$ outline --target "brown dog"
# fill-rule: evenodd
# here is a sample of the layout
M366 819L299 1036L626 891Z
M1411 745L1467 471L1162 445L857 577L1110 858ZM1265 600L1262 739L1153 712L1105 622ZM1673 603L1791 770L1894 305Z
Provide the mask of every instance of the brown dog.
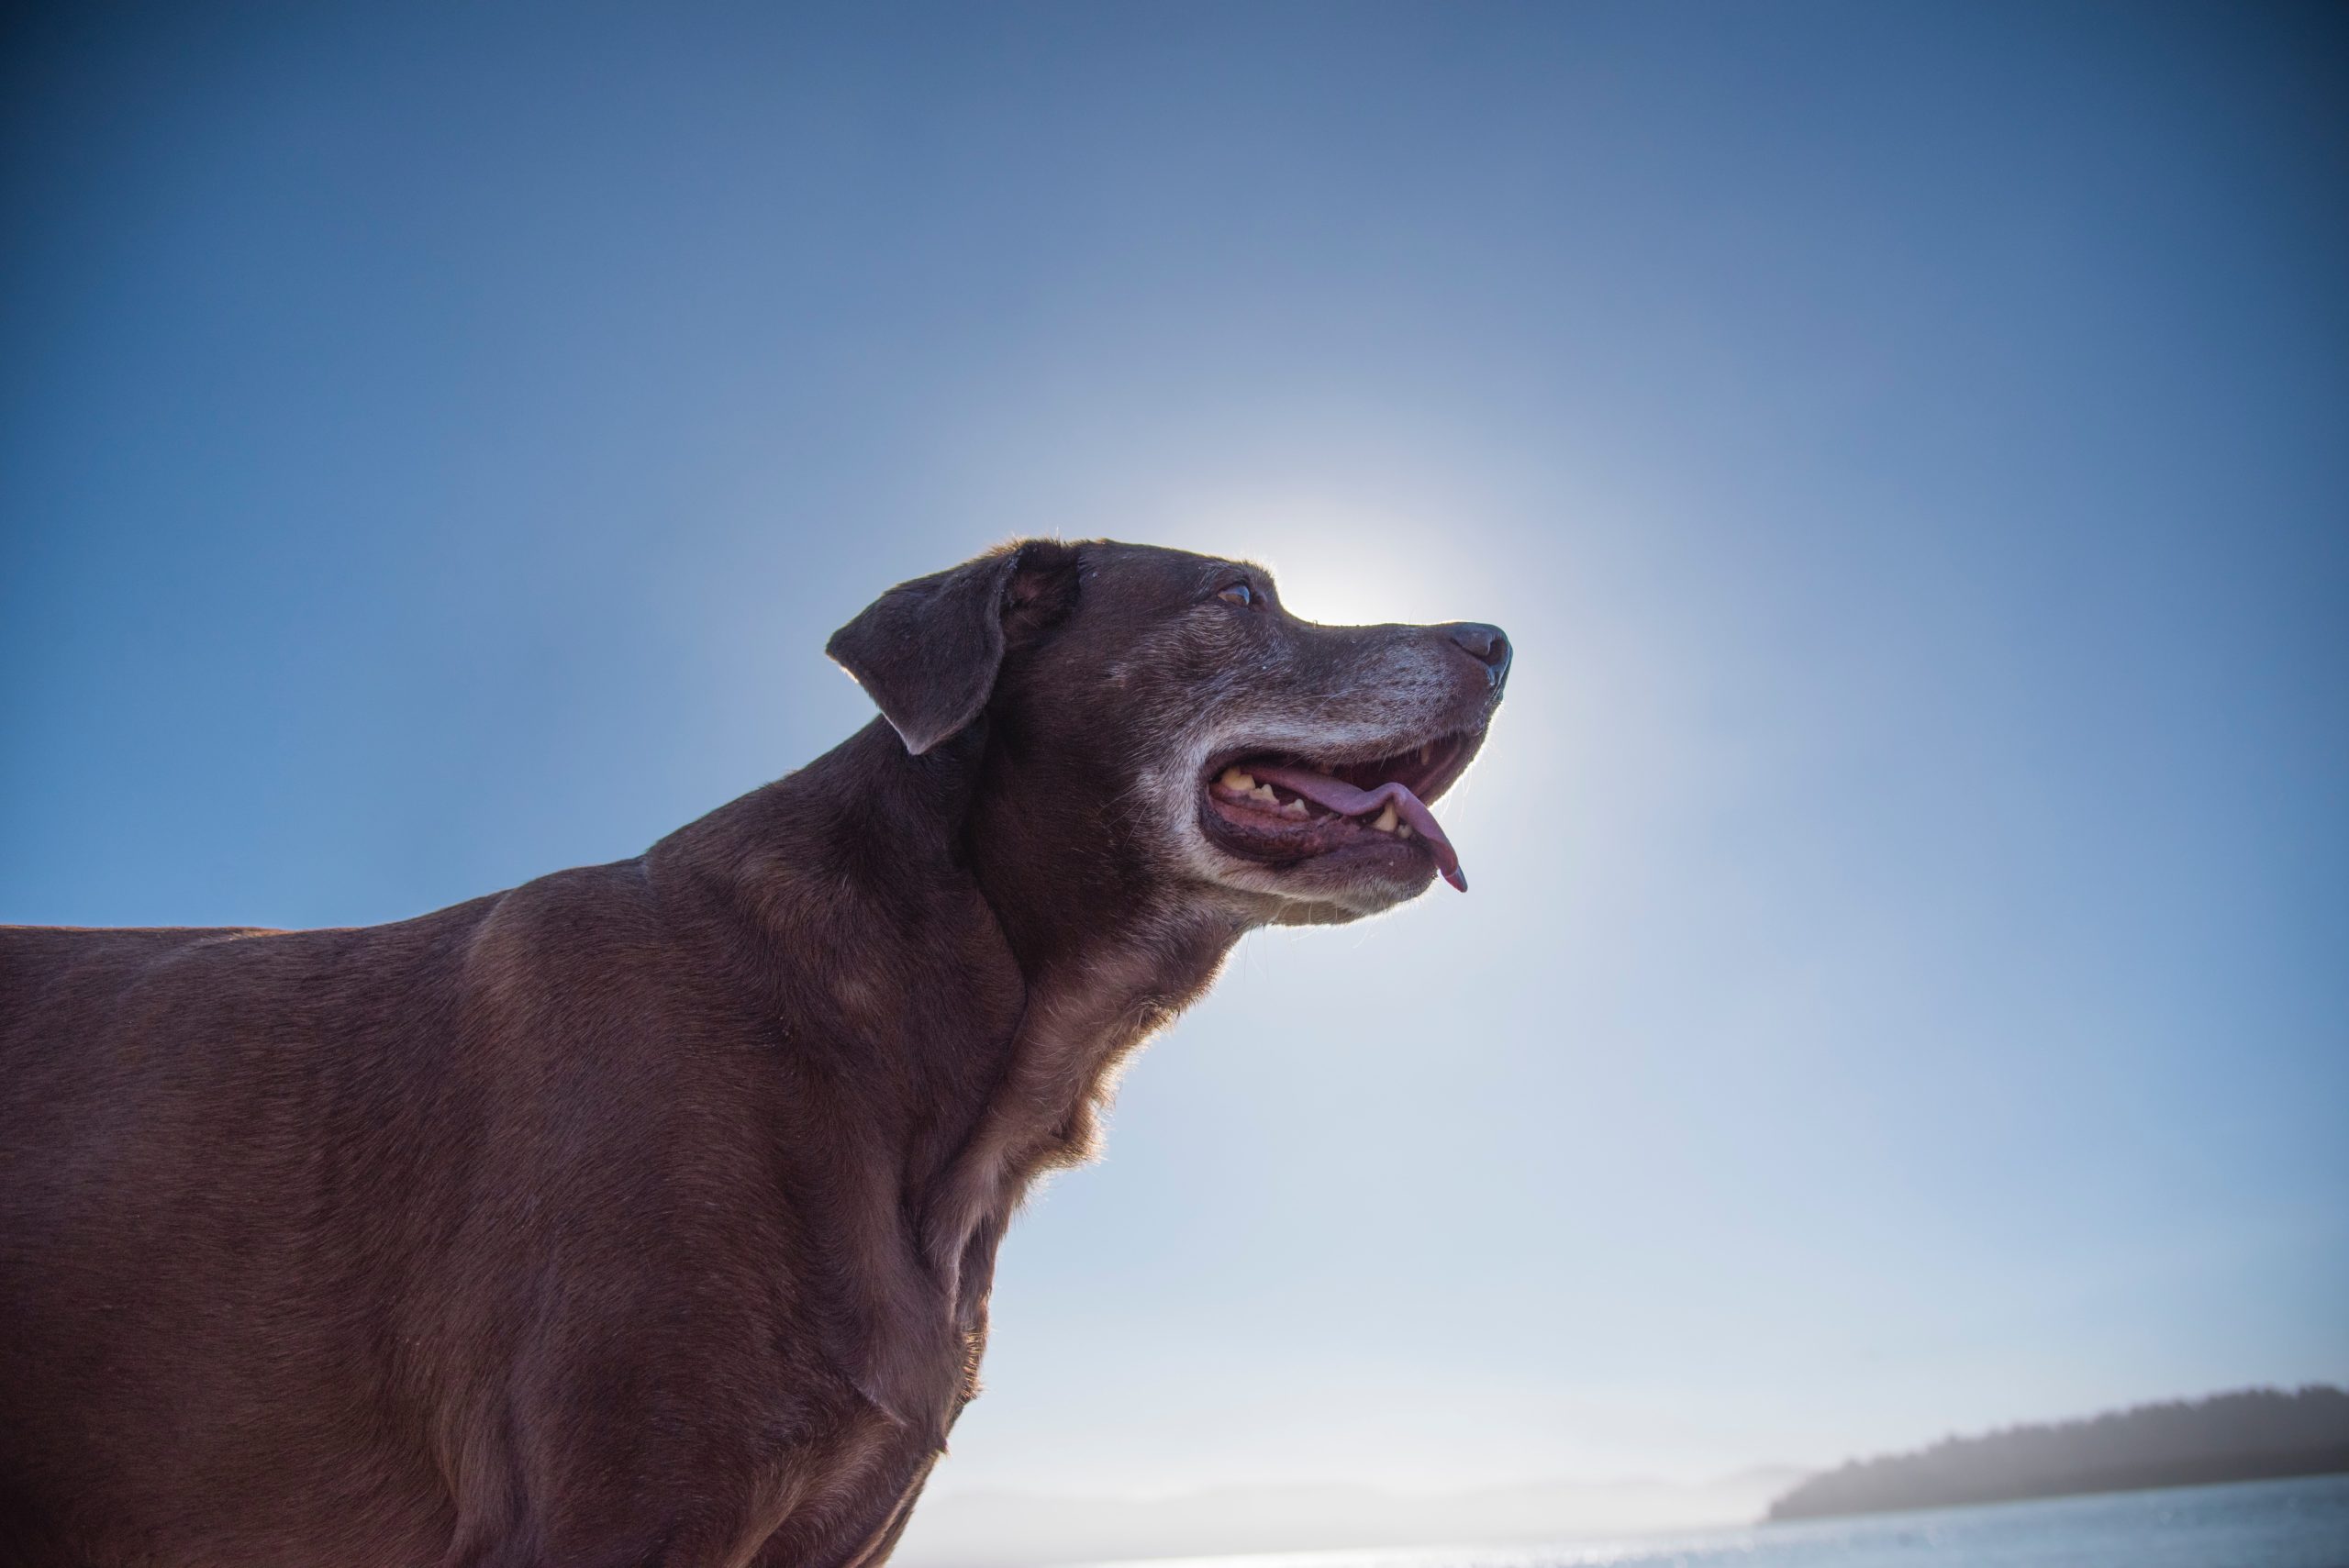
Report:
M104 1568L879 1563L974 1385L997 1241L1030 1180L1085 1156L1118 1062L1205 988L1238 936L1259 924L1344 921L1392 906L1458 866L1426 808L1474 756L1503 688L1508 644L1491 626L1326 628L1286 616L1259 568L1142 546L1030 541L890 591L830 640L885 716L829 754L617 864L569 871L408 922L340 931L7 929L0 934L0 1562Z

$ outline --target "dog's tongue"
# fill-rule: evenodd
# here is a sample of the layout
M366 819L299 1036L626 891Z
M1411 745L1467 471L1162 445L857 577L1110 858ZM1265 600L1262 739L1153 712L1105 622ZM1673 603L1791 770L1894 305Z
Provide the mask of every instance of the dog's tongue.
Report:
M1391 802L1399 817L1430 843L1444 880L1464 893L1468 887L1454 850L1429 808L1399 782L1389 781L1367 792L1336 778L1306 769L1251 763L1249 771L1257 780L1277 784L1348 817L1370 816Z

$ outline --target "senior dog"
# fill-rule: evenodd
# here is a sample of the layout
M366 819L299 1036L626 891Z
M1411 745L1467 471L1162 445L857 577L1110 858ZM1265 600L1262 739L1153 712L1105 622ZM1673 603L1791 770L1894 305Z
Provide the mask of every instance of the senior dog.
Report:
M891 590L833 636L827 651L863 684L882 716L831 752L615 864L567 871L404 923L329 930L10 929L0 932L0 1562L84 1568L469 1568L879 1564L974 1385L998 1240L1029 1184L1086 1155L1118 1063L1208 985L1237 938L1257 925L1351 921L1463 875L1429 806L1470 762L1503 692L1509 645L1490 625L1322 627L1288 616L1259 567L1144 546L1030 540Z

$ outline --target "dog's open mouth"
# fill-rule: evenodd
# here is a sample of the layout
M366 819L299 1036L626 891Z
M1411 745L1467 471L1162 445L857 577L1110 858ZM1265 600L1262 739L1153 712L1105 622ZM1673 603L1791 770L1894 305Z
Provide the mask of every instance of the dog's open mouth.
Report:
M1223 846L1248 858L1275 864L1291 864L1339 852L1429 854L1446 881L1464 893L1467 884L1455 851L1429 806L1457 776L1475 750L1475 735L1455 733L1394 755L1358 761L1316 760L1279 751L1233 753L1210 762L1204 782L1207 823Z

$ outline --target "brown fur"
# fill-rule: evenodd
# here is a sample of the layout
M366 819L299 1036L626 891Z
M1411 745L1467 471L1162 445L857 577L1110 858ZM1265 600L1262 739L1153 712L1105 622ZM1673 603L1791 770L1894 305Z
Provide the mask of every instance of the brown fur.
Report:
M1212 749L1248 726L1375 755L1367 740L1485 725L1505 670L1442 628L1320 628L1215 596L1241 566L1136 546L1035 542L892 591L833 640L886 716L814 762L615 864L569 871L413 920L356 930L0 930L0 1562L84 1568L879 1563L974 1386L997 1241L1037 1174L1085 1157L1118 1062L1202 991L1240 934L1263 922L1346 919L1420 891L1432 868L1350 872L1237 862L1201 837L1192 792Z

